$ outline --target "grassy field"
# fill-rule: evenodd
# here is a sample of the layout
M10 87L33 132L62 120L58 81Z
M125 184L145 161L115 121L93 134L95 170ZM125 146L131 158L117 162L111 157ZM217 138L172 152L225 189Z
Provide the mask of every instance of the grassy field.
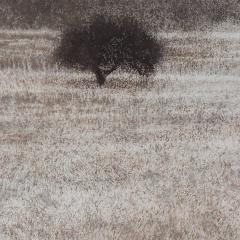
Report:
M133 73L114 72L102 88L98 87L92 74L68 71L52 65L50 58L53 42L59 33L46 30L36 31L0 30L0 239L41 240L85 240L94 239L105 240L109 239L150 240L187 240L191 239L214 240L225 240L240 239L240 58L240 27L224 24L209 32L166 32L158 34L167 41L166 56L163 63L159 65L156 74L146 81Z

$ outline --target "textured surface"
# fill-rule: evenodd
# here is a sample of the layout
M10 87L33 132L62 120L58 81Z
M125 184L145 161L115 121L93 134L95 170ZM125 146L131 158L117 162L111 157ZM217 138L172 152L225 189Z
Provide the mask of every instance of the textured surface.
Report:
M215 240L240 239L240 93L240 27L226 25L216 28L213 32L171 33L160 34L168 41L168 51L164 63L160 66L156 75L150 78L148 82L134 74L117 72L109 77L104 87L99 88L91 74L71 72L51 67L48 58L49 53L52 48L52 40L57 33L43 32L0 31L0 228L0 239L42 240L69 239L137 239L164 239L181 240L194 239Z

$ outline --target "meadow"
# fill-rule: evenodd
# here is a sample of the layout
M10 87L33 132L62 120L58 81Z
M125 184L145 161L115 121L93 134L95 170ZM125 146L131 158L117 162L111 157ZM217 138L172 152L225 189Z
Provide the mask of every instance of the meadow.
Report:
M0 239L41 240L127 239L136 240L154 239L173 240L198 239L211 240L227 240L240 239L240 79L240 27L229 23L223 23L210 30L185 32L181 31L159 32L159 36L165 40L167 48L164 59L159 65L155 74L147 79L142 78L134 73L118 71L110 75L105 85L99 88L92 73L67 70L54 65L51 60L51 54L59 32L48 30L0 30Z

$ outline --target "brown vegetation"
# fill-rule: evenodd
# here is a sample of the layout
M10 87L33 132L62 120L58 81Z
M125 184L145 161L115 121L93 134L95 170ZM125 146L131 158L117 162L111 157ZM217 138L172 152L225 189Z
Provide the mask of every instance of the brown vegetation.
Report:
M23 0L2 0L0 4L0 25L3 26L33 28L37 28L45 26L52 28L60 28L68 24L79 21L86 22L94 15L98 14L111 15L129 15L144 22L148 27L155 28L164 27L168 29L174 27L182 27L186 29L202 26L210 23L223 21L227 19L232 19L239 20L240 12L240 4L238 0L153 0L145 1L133 0L129 1L125 0L120 0L116 1L112 0L93 0L89 1L83 0Z

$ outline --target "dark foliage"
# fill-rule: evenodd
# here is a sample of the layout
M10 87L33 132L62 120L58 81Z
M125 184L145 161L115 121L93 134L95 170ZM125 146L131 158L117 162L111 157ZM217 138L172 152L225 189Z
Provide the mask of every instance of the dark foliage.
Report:
M66 30L62 35L60 43L55 52L55 58L59 64L69 68L86 69L94 72L99 84L102 85L105 81L106 76L118 68L124 68L136 70L141 75L146 75L152 73L154 70L154 66L163 56L163 44L157 41L154 37L149 34L139 25L137 21L131 18L120 18L115 20L101 16L97 16L87 25L79 25Z

